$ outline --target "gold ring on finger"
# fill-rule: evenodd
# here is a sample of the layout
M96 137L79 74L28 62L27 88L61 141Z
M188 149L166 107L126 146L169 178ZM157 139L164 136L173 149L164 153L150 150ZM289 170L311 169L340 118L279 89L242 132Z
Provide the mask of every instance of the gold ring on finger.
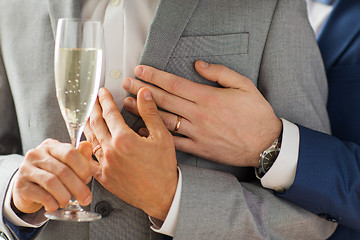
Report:
M177 120L175 127L174 132L177 133L180 127L181 123L181 121L182 117L178 115Z
M101 147L99 143L98 146L97 144L93 150L93 154L95 155L95 154Z

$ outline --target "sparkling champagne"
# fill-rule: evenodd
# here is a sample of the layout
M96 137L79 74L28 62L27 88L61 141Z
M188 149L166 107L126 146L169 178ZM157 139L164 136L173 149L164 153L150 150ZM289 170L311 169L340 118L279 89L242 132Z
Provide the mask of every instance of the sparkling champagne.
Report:
M62 114L70 129L81 128L87 120L95 102L100 82L102 55L101 49L89 48L81 49L59 48L55 54L59 54L59 55L55 64L55 78L57 93L57 97Z

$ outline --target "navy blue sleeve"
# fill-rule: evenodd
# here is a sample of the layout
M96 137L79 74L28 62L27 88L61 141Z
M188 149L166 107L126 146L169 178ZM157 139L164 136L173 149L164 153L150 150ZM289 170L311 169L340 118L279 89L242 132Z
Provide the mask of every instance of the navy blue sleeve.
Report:
M280 197L290 201L320 216L324 216L329 220L333 219L341 225L351 228L358 231L360 224L360 146L353 143L341 141L335 137L299 126L300 137L299 160L295 180L290 189L283 193L276 193Z
M34 238L37 234L40 229L40 228L19 227L16 226L11 223L11 222L4 218L4 222L10 227L14 235L15 234L19 240L29 240Z

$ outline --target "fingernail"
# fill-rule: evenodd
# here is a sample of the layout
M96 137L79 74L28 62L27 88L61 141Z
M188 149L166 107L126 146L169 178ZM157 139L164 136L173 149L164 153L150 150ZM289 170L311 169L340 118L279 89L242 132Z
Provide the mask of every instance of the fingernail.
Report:
M135 72L136 76L141 77L143 73L144 69L142 66L138 66L135 68Z
M130 79L126 78L125 78L123 82L123 88L126 90L130 89L132 82Z
M208 63L200 60L199 62L199 66L203 68L206 68L210 65Z
M126 98L124 101L124 107L127 108L132 108L134 105L134 100L130 98Z
M104 94L105 90L104 88L100 88L99 90L99 94Z
M144 99L147 101L148 101L152 100L152 96L151 92L147 89L145 89L143 90L143 94L142 94Z

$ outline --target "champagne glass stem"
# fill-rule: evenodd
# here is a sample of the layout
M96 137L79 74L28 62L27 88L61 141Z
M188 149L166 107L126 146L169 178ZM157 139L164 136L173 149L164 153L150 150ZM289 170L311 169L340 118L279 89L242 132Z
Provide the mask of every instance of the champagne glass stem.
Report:
M78 126L71 127L73 126L69 126L68 128L72 146L73 146L76 148L78 148L83 130L84 126L76 127ZM80 205L73 195L72 195L70 200L65 209L71 211L83 211L82 207Z

